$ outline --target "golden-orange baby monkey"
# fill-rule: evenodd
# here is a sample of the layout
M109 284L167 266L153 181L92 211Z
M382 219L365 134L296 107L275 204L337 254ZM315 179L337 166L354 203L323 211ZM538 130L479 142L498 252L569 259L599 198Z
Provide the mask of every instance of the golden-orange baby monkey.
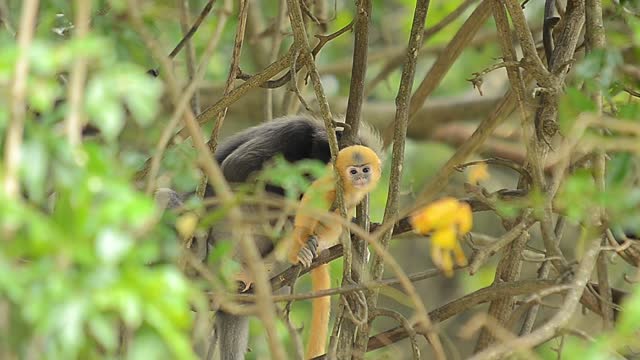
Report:
M342 181L344 190L344 201L349 214L378 183L381 175L381 161L377 154L370 148L359 145L343 148L338 154L335 164ZM302 209L295 215L293 234L293 243L289 252L289 261L294 264L301 264L306 267L310 266L313 259L321 251L338 243L342 230L342 225L325 221L321 221L310 215L304 214ZM306 352L306 358L311 358L325 353L330 307L330 298L326 296L312 300L312 316L309 342ZM301 200L301 209L309 208L312 202L319 197L323 200L327 211L331 210L336 199L336 185L335 172L331 170L329 174L313 182ZM324 290L330 288L330 277L327 264L323 264L311 271L312 287L314 291Z

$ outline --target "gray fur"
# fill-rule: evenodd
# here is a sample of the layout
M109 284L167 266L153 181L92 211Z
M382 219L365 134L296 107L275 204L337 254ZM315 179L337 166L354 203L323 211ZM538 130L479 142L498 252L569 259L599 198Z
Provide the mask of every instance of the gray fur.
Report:
M220 360L241 360L245 358L245 355L248 345L249 319L246 317L229 314L219 310L216 314L215 327L215 339L210 351L215 351L215 342L220 343L219 355L220 353ZM207 358L211 358L208 354Z
M373 125L365 121L361 121L360 123L358 135L358 145L362 145L366 146L370 148L377 154L380 159L384 161L384 156L383 141L381 135ZM333 119L338 122L345 122L346 120L344 116L337 116ZM320 126L324 127L323 122ZM317 122L320 120L314 120Z
M307 115L297 115L277 119L257 125L242 131L228 138L221 144L216 152L215 157L222 169L225 178L231 182L245 182L256 172L263 168L266 162L278 154L282 154L290 162L311 158L329 162L330 154L326 132L323 122ZM362 122L360 128L359 143L371 148L380 156L382 152L382 141L376 130L368 123ZM343 122L344 118L335 118L339 122ZM337 135L341 135L340 129ZM210 191L207 195L211 195Z

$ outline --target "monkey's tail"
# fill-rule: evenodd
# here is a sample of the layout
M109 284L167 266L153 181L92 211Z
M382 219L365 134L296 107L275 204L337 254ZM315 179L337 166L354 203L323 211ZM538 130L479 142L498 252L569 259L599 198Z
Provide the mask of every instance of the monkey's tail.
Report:
M220 351L220 360L240 360L245 359L245 355L248 347L249 325L249 319L245 316L240 316L226 313L223 311L218 311L215 320L215 338L213 342L213 346L207 355L207 359L212 359L216 343L219 343Z
M328 331L330 308L330 296L324 296L312 300L312 315L309 341L306 353L306 359L310 359L325 353ZM328 264L323 264L311 271L312 288L314 292L330 288L330 280Z

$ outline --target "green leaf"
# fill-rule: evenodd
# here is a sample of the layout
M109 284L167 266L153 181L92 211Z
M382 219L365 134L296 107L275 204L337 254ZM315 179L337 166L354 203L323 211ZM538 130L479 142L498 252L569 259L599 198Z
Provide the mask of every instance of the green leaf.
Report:
M608 88L615 79L615 72L617 67L623 63L622 54L616 49L606 48L608 49L594 49L589 53L576 65L575 70L578 76L585 80L590 85L594 86L600 90L604 90Z
M635 286L633 291L631 295L626 298L623 305L624 309L625 310L621 313L621 317L618 323L617 330L621 333L626 335L630 335L640 330L640 286Z
M46 195L45 191L47 190L46 181L49 179L46 177L49 157L47 151L43 142L36 138L29 141L24 144L21 151L23 159L28 159L28 161L23 161L21 165L21 174L26 186L26 188L30 196L34 201L39 202L43 201Z
M570 86L561 97L559 108L559 126L562 133L567 134L573 125L579 114L585 112L592 112L596 110L595 105L593 102L585 93L578 89Z
M59 48L55 48L52 44L41 40L34 40L29 49L29 58L34 72L44 75L53 75L60 70L60 63L55 55Z
M48 112L53 110L55 102L62 94L62 90L59 84L55 80L49 79L43 79L38 78L30 80L29 85L28 100L33 109L42 112Z
M633 159L631 153L619 153L611 155L611 160L607 163L608 170L606 174L607 179L607 184L614 184L618 185L622 183L629 175L631 171L633 164Z
M87 325L92 336L95 337L99 344L109 352L112 352L116 350L119 343L118 327L116 322L112 321L105 317L100 315L95 315L90 318Z
M106 228L99 233L96 240L96 249L99 260L100 258L104 263L111 264L119 262L122 258L133 245L133 242L129 235L126 234L115 229Z
M90 121L100 129L102 134L109 140L113 140L117 137L123 126L123 122L124 112L115 95L110 87L109 81L104 77L100 76L96 76L90 80L87 86L86 99L87 109Z
M304 192L310 184L312 179L316 179L322 177L327 172L327 166L322 162L318 160L302 160L295 163L291 163L285 160L283 156L279 155L274 158L261 172L257 178L265 183L281 187L286 190L286 196L290 199L295 199L299 198L300 194Z
M557 203L565 209L567 217L576 222L578 222L590 214L590 209L595 205L597 192L593 178L590 172L586 170L579 170L567 178L557 198Z
M167 360L176 358L168 349L164 341L149 329L146 329L136 332L130 346L131 347L126 356L126 360L138 360L153 359L162 360L167 359Z
M79 298L71 298L67 303L63 304L61 308L57 310L57 315L53 315L57 318L56 330L60 332L60 337L63 345L68 349L78 349L80 346L82 341L83 325L83 319L88 309L86 300Z
M618 106L618 111L617 118L628 119L636 122L640 120L640 103L636 102L628 102Z

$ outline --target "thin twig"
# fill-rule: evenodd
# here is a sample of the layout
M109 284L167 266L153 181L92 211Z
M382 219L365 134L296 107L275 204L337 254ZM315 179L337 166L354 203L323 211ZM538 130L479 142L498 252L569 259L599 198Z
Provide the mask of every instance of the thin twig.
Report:
M240 85L228 94L228 96L223 97L214 104L203 110L196 118L198 124L203 124L212 119L214 115L218 114L221 110L230 106L241 98L251 90L256 88L290 66L291 56L290 51L275 62L270 65L261 72L252 77L244 83ZM190 135L186 129L183 129L176 135L184 139L188 138Z
M400 85L396 99L396 112L394 120L393 143L391 171L388 196L383 219L383 224L393 224L399 213L399 192L402 169L404 161L404 153L406 134L410 116L411 92L416 70L417 55L422 43L423 31L430 2L429 0L419 0L416 4L411 31L407 47L406 57L401 78ZM426 329L428 338L431 343L436 359L442 359L446 358L441 342L437 333L433 331L431 321L423 303L418 299L417 315L421 326ZM380 279L384 269L385 260L378 256L374 256L371 262L372 274L372 279ZM388 248L392 234L391 228L380 233L380 245L383 250ZM369 297L369 308L376 308L378 294L375 290Z
M587 249L582 258L574 279L572 283L572 287L568 292L560 309L549 321L530 334L505 343L490 347L481 352L474 355L470 359L475 360L494 359L511 354L515 351L534 347L548 340L557 334L560 329L564 328L570 320L580 301L581 297L594 266L600 250L601 237L595 237L588 245Z
M17 199L20 195L20 190L19 171L21 160L21 150L26 112L26 103L25 105L27 86L27 81L30 63L29 58L29 51L35 29L36 18L39 4L39 0L25 0L23 3L17 42L18 42L18 53L16 61L15 73L11 90L11 119L8 126L5 143L4 156L5 167L4 176L4 191L9 199Z
M286 17L286 0L280 0L279 5L279 9L277 17L274 25L274 29L272 40L272 48L269 61L270 63L275 62L277 58L279 53L283 38L282 28L284 21ZM273 117L273 110L274 112L273 103L273 90L267 88L265 95L265 105L264 109L265 113L265 121L270 121Z
M217 47L232 8L232 0L225 0L223 7L220 12L220 15L216 29L213 35L210 39L198 65L196 73L184 91L174 111L170 120L163 130L154 151L151 159L147 160L143 169L136 174L136 179L141 179L147 175L147 182L146 193L149 194L155 190L155 183L164 151L171 140L175 129L182 118L192 96L197 90L200 82L204 77L208 65Z
M522 260L520 255L524 249L530 237L528 233L523 232L515 237L507 246L499 262L495 273L494 282L511 282L519 279ZM517 62L516 52L513 45L506 11L502 2L494 1L492 5L492 11L497 30L499 42L505 62ZM525 109L525 82L518 67L507 67L506 69L511 88L515 95L522 124L527 122L527 115ZM487 315L494 319L500 326L504 326L512 315L514 300L510 296L493 300L490 304ZM483 328L477 340L475 351L479 351L487 346L493 341L494 337L489 328ZM518 183L518 189L530 189L535 181L527 170L521 173ZM531 209L519 215L519 221L530 224L534 221L530 220ZM513 225L508 221L503 221L507 229ZM516 33L521 30L515 29Z
M224 90L223 97L228 96L233 89L234 79L235 81L239 68L240 58L243 45L247 19L248 8L249 4L246 0L241 0L238 18L238 23L235 37L234 44L229 71ZM228 107L225 107L219 112L208 142L209 149L211 153L215 153L218 136L227 113Z
M521 329L519 333L521 336L528 334L532 331L534 325L540 308L539 304L533 304L525 316ZM554 231L555 237L558 242L562 239L566 222L566 219L561 216L557 219ZM550 273L552 265L550 261L546 260L541 266L538 271L538 279L547 279Z
M461 164L454 168L458 171L462 171L467 167L476 165L481 164L496 165L511 169L515 171L522 177L526 179L529 184L533 183L532 182L532 178L530 174L526 168L519 164L511 160L494 157L489 159L479 160L472 161Z
M490 257L522 235L533 223L528 216L524 216L520 223L513 227L494 242L489 245L482 248L474 254L473 258L470 264L469 271L471 275L475 274L478 270Z
M504 121L513 109L516 103L516 96L513 90L508 91L487 118L482 121L468 140L458 148L456 152L440 169L432 180L424 186L419 195L417 203L411 209L407 209L407 213L416 208L422 206L432 200L434 196L444 189L447 183L449 178L457 166L467 160L486 140L493 132L496 127Z
M606 43L602 13L602 6L601 1L589 0L585 0L585 34L586 52L591 52L605 49ZM610 330L614 324L614 316L613 309L609 304L613 303L612 291L609 281L607 254L601 251L597 261L598 287L599 298L601 297L600 305L603 321L603 326L605 330ZM605 188L605 152L601 150L596 150L592 164L593 174L598 191L604 194ZM597 90L591 95L596 107L596 115L600 116L602 114L603 100L601 92ZM598 208L601 225L606 223L606 208ZM604 228L602 239L603 245L606 245L606 228Z
M424 31L423 40L425 43L435 35L459 18L476 0L466 0L436 24L428 28ZM395 55L384 65L380 71L367 85L365 91L365 95L369 95L377 85L389 76L395 69L403 64L406 50ZM425 50L430 48L424 46L418 51L421 55Z
M186 47L185 56L187 73L190 81L193 81L196 73L196 56L195 49L189 38L186 42ZM189 24L191 21L189 0L177 0L180 8L180 24L183 35L186 39L189 31ZM196 114L200 113L200 92L196 89L191 100L191 105L193 113Z
M624 91L628 93L629 95L640 98L640 92L631 88L627 87L624 87L623 90Z
M10 34L13 37L15 37L15 29L11 21L9 8L7 2L7 0L0 0L0 20L6 29Z
M401 280L397 278L391 278L387 279L374 281L369 281L358 284L346 285L336 288L305 293L299 293L287 295L273 295L274 302L284 302L306 300L321 297L334 295L345 294L366 290L391 286L400 284ZM414 273L406 276L410 281L415 282L439 276L443 273L440 269L432 269ZM237 294L233 297L238 301L247 302L255 302L255 296L248 291L241 294ZM274 291L280 289L285 283L280 279L281 275L277 275L271 278L271 283ZM321 254L322 260L326 263L331 260L327 255ZM455 270L460 270L466 267L456 267ZM219 294L212 294L211 297L217 297ZM305 273L301 271L300 274Z
M257 88L262 83L266 81L288 67L290 62L290 54L288 53L262 71L261 73L257 74L248 81L235 88L228 96L223 97L214 104L208 107L196 117L197 124L203 124L210 120L213 115L218 113L222 109L230 106L241 98L251 90ZM187 139L192 136L186 126L165 143L170 143L176 139ZM149 173L151 163L149 159L145 164L142 169L137 172L135 178L142 179Z
M373 318L377 317L382 316L390 317L396 320L404 328L411 343L411 347L413 356L413 359L420 359L420 352L419 347L417 343L416 336L416 332L407 319L398 312L387 309L377 308L372 315Z
M551 87L552 85L549 72L540 58L538 54L537 48L533 39L533 35L529 27L522 8L516 0L505 0L503 2L509 13L514 24L514 28L523 52L523 60L527 65L527 69L533 76L536 81L543 87Z
M508 341L518 338L500 322L497 319L486 313L479 313L469 320L460 330L460 336L466 339L471 339L473 335L480 330L491 333L492 336L502 341ZM532 349L524 349L521 354L527 359L537 359L531 350Z
M244 40L246 27L249 3L245 0L240 0L239 4L238 23L235 36L234 43L229 70L223 93L223 98L229 95L233 89L234 84L239 68L240 58ZM211 154L215 154L218 142L218 137L227 113L228 107L224 107L216 116L216 120L212 129L207 145ZM202 198L206 190L207 179L204 173L197 191L197 195Z
M311 51L312 56L315 58L326 44L340 36L353 28L353 21L334 33L327 35L316 34L315 36L319 41ZM286 73L279 78L274 80L270 80L260 84L260 87L272 89L281 87L292 81L292 74L296 73L303 67L296 67ZM246 73L240 72L237 78L244 80L248 80L254 76Z
M87 56L79 55L75 57L74 64L70 76L69 101L69 113L65 123L65 128L68 141L73 145L80 144L82 136L82 128L84 120L83 102L84 96L84 87L87 75L88 61ZM77 0L74 23L75 30L73 35L77 40L81 41L88 35L91 12L91 1Z
M249 273L255 281L256 291L258 298L257 304L258 314L265 328L270 349L274 358L285 358L285 353L282 345L278 340L275 325L275 312L268 283L267 272L256 248L245 227L241 226L242 215L238 207L232 206L230 210L231 221L235 224L234 229L234 234L239 242L242 254L247 261ZM214 189L216 193L221 199L229 204L233 204L233 195L219 167L212 158L202 137L202 133L191 112L188 108L184 117L186 126L191 135L198 154L198 159ZM171 65L169 59L163 56L153 38L145 27L138 9L138 3L134 0L128 0L128 6L131 23L135 30L139 33L154 56L161 64L170 95L174 106L178 106L179 92L176 80L171 72Z
M205 5L194 23L189 30L171 52L169 55L169 59L174 59L176 55L180 52L186 43L190 40L211 10L216 0L209 0ZM147 72L149 72L156 76L158 75L158 69L152 69Z
M442 53L438 57L412 96L410 102L409 117L411 120L423 105L425 101L442 80L462 51L477 33L478 29L484 24L490 13L490 6L493 0L483 0L465 22L461 27ZM387 147L392 140L393 128L391 123L383 132L383 139ZM413 48L408 48L409 51L418 50L420 46Z
M440 323L477 305L482 304L501 297L512 297L536 292L554 285L554 281L550 280L522 280L513 282L494 284L491 286L483 288L452 301L430 312L429 315L434 322ZM405 339L407 335L403 327L396 327L371 337L368 346L368 351L372 351L392 343Z
M287 0L289 15L294 36L294 44L300 52L300 54L309 73L320 110L320 114L324 122L327 132L332 164L335 171L338 172L335 162L339 148L335 132L333 118L321 81L320 76L314 62L314 59L311 52L303 19L300 4L293 0ZM337 183L336 200L341 216L346 217L346 212L343 195L341 177L336 173Z
M516 68L521 66L520 62L513 60L508 61L504 61L499 63L493 64L484 69L479 72L472 72L473 77L466 80L472 83L473 87L477 89L479 93L479 95L483 96L482 87L483 81L484 81L483 77L487 74L498 69L503 68Z
M326 129L327 137L331 158L330 162L332 166L336 181L336 196L335 203L342 218L346 218L346 209L345 205L342 178L338 172L339 170L336 165L336 161L339 148L337 140L333 118L321 81L319 73L315 64L313 56L310 49L300 3L294 0L287 0L290 22L294 37L294 45L300 53L301 59L309 74L317 101L320 109L320 114L322 118ZM347 235L343 232L340 237L340 242L347 251L346 257L351 260L350 253L350 240ZM332 336L329 348L332 353L334 350L334 345L337 339ZM344 263L345 268L351 269L351 263ZM341 317L344 313L343 308L338 312ZM294 71L291 71L293 81L294 79ZM342 318L337 318L340 323Z
M356 4L357 15L354 21L354 47L352 71L345 123L348 125L341 140L342 146L354 144L358 133L364 96L364 89L367 67L369 40L369 25L372 14L372 0L358 0ZM353 359L361 359L365 353L369 330L367 320L358 325L354 321L343 323L338 341L337 354L341 356L348 356L351 352ZM353 239L346 233L351 241L346 241L344 245L350 245L353 240L353 249L344 250L343 283L351 281L357 282L361 281L367 261L367 252L366 241L357 238ZM368 201L364 201L357 209L359 224L368 232L369 221L368 216ZM368 310L368 304L366 300L361 304L343 297L347 304L347 309L354 307L358 310ZM357 340L353 341L357 333Z

